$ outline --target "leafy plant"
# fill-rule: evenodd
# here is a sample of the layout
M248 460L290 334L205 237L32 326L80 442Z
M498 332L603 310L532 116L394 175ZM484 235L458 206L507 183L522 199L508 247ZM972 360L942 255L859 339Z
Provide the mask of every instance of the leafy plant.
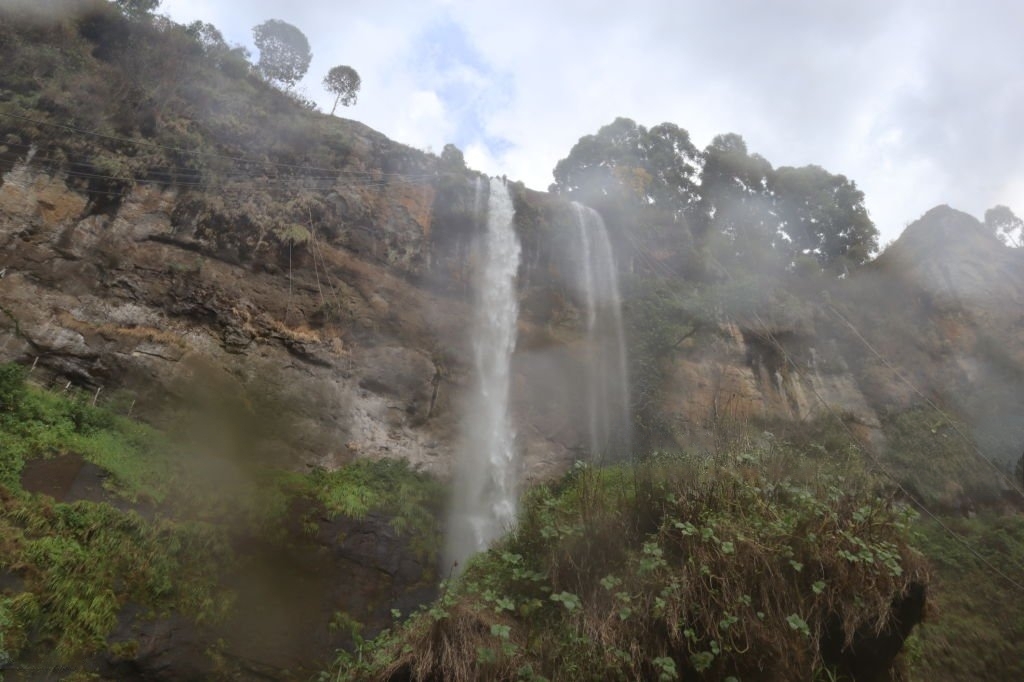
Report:
M822 468L786 467L787 450L781 449L732 452L715 457L665 454L634 465L575 468L563 481L528 492L518 527L498 546L476 557L440 601L371 645L358 670L341 662L335 673L340 679L391 679L395 674L412 679L512 679L525 668L553 679L673 679L769 676L789 679L810 678L843 663L832 655L893 626L893 607L927 579L920 557L908 546L910 515L884 498L869 480L856 483Z

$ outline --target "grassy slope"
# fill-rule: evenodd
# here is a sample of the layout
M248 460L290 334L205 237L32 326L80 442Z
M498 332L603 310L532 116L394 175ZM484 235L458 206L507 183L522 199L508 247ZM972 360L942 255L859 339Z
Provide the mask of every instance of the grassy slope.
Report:
M142 501L161 502L172 488L174 479L166 441L159 433L75 398L40 390L24 384L24 370L14 364L0 366L0 569L17 579L15 589L6 589L0 599L0 647L5 657L14 658L36 644L52 647L58 660L68 661L104 648L107 635L114 629L121 606L132 601L158 613L173 610L201 620L217 617L227 605L224 595L216 594L216 568L229 554L224 532L209 523L143 519L138 513L84 500L66 504L21 490L20 472L27 460L76 452L108 472L112 500L122 498L125 504Z
M254 477L252 490L207 489L189 467L190 457L163 433L90 404L84 397L50 392L25 384L23 367L0 365L0 574L8 587L0 591L0 661L42 656L51 664L67 664L110 649L109 637L124 606L132 604L155 616L176 613L200 623L222 620L232 608L232 595L221 583L223 567L238 559L231 537L240 534L284 540L289 511L299 502L314 533L320 515L360 518L373 511L388 514L396 531L413 539L413 547L429 555L439 543L436 519L441 499L440 487L398 463L358 463L335 472L315 472L309 475L267 470ZM22 489L19 476L27 460L76 453L106 471L109 502L79 501L67 504ZM122 508L135 505L144 515Z
M944 518L945 522L985 559L980 558L931 520L916 525L915 543L928 558L933 568L932 615L907 644L907 656L914 682L939 682L1024 679L1024 591L1020 586L1024 577L1024 517L1018 514L1002 515L986 513L970 519ZM1017 584L995 574L993 566Z

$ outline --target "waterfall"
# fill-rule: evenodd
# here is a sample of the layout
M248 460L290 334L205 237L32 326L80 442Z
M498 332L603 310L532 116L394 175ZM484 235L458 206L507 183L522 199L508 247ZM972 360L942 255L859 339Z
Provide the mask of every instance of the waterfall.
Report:
M476 276L474 310L471 331L476 376L474 392L467 404L463 437L455 474L455 493L449 525L446 560L449 568L457 562L460 568L469 556L483 549L512 526L516 518L517 500L517 465L514 449L514 434L509 416L510 360L515 347L518 305L515 279L519 268L521 247L513 225L514 209L508 189L501 180L491 179L487 208L487 227L482 250L482 262ZM478 197L483 186L478 183Z
M587 345L590 351L585 370L585 384L588 426L588 443L591 457L598 461L610 457L628 456L631 443L631 418L627 361L617 269L606 227L599 213L577 202L573 202L576 219L579 261L577 286L586 308Z

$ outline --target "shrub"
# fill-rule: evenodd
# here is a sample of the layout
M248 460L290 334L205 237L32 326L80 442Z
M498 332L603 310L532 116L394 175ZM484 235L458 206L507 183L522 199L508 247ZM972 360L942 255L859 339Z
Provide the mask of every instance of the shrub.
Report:
M0 415L14 412L23 403L26 391L25 380L27 373L23 367L14 363L0 364Z
M896 633L895 606L911 600L919 607L927 575L920 557L907 545L910 512L875 494L870 485L816 470L798 478L770 473L787 470L778 453L753 451L720 456L660 455L637 465L600 468L580 467L558 485L538 487L528 494L518 528L490 551L476 557L440 601L374 643L360 660L342 655L337 671L339 679L581 679L810 679L827 671L849 674L850 657L880 633Z

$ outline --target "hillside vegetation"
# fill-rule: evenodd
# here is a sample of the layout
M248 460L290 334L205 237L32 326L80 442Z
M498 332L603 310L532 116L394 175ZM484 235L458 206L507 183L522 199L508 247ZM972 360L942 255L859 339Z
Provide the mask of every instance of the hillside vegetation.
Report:
M1024 679L1024 494L1016 464L1024 431L1021 250L1008 247L993 227L945 206L932 210L883 255L856 182L816 166L775 167L734 134L719 135L701 151L675 123L646 127L623 117L582 138L557 165L548 195L510 184L523 248L521 350L516 359L517 446L532 467L517 526L465 566L438 566L447 487L406 460L443 473L457 438L457 397L470 377L464 333L479 223L475 174L452 145L438 157L391 141L357 122L334 118L269 82L243 51L210 39L212 27L184 27L152 13L156 1L57 0L0 5L0 279L0 423L0 675L57 667L75 679L489 680L895 680L929 682ZM587 463L569 418L551 414L572 374L584 316L553 245L565 248L570 200L591 204L606 221L622 276L636 440L601 466Z
M912 510L880 495L867 479L808 463L788 448L740 443L718 455L660 455L638 464L600 468L580 467L559 483L530 491L518 527L497 546L473 560L459 579L449 584L439 601L355 656L344 656L336 679L442 680L641 679L884 679L906 635L922 616L928 577L922 557L909 546Z

